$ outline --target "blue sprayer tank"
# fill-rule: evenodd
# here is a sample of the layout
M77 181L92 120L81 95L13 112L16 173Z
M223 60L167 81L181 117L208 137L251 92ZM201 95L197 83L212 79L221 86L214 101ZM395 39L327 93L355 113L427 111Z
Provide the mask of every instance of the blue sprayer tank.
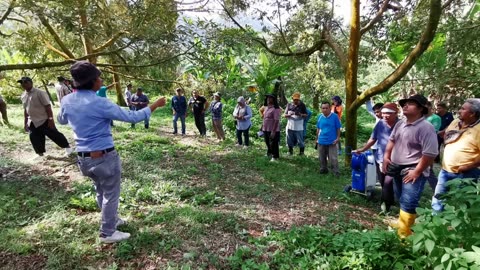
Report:
M365 192L366 187L374 187L376 183L376 169L374 157L370 151L365 152L360 154L356 154L352 155L351 167L352 169L352 187L353 189L361 192Z

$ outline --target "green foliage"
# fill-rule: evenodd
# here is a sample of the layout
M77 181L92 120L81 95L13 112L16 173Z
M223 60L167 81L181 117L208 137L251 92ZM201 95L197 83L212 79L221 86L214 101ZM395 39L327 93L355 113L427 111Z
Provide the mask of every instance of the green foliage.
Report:
M368 231L351 230L334 232L330 229L319 227L307 226L284 231L273 231L267 236L255 239L250 239L250 245L239 248L229 259L232 269L373 269L480 269L480 196L480 183L469 180L452 180L448 185L451 189L444 198L446 203L445 211L432 216L431 209L417 209L418 214L417 223L413 228L414 234L405 241L400 241L394 232L376 229Z
M328 230L319 227L307 226L299 228L294 228L286 232L273 232L268 236L250 241L253 247L243 247L236 251L229 259L233 269L320 269L392 269L398 259L405 257L406 249L402 246L395 233L381 230L363 231L352 230L339 234L334 234Z
M445 210L432 216L430 209L420 209L417 211L419 215L418 224L413 227L415 233L411 238L413 246L413 252L417 258L415 262L419 265L433 268L437 270L446 269L480 269L480 184L471 180L464 180L458 179L447 182L450 190L444 198L446 203Z

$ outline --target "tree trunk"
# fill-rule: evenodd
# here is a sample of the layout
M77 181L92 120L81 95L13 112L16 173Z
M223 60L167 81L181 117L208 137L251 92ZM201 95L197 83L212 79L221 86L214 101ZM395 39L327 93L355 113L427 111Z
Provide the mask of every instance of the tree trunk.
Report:
M313 98L313 106L312 106L314 110L319 111L319 106L320 100L319 93L317 92L315 92Z
M116 84L115 85L117 100L117 104L120 106L127 106L127 105L124 98L121 85L120 82L120 78L118 74L116 73L113 73L113 80ZM115 72L117 71L115 67L112 67L112 70Z
M50 101L52 104L53 107L55 104L54 100L53 100L51 95L48 89L48 85L47 81L43 80L42 79L42 83L45 89Z
M350 37L348 53L347 69L345 74L346 92L346 128L345 149L346 157L345 162L348 167L350 166L352 149L356 149L357 143L357 108L351 106L357 97L357 84L358 62L360 35L360 0L352 0L352 9L350 28Z

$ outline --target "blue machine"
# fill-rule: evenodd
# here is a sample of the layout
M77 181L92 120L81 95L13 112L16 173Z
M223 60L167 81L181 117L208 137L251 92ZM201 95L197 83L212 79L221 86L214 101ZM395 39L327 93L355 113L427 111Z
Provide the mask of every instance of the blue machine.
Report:
M364 195L370 200L373 196L373 191L375 187L376 181L376 170L375 161L373 155L369 150L365 152L360 154L353 154L351 162L352 174L352 182L351 186L346 186L344 190L347 192L353 192L358 193Z

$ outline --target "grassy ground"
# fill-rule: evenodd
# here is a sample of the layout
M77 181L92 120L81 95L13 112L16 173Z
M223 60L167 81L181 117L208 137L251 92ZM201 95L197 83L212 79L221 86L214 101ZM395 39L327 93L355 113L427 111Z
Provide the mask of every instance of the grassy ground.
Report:
M128 241L112 245L101 245L98 240L99 212L96 207L91 180L80 176L74 158L63 158L61 149L47 139L47 158L37 160L24 131L22 109L17 105L10 105L9 112L11 127L0 127L0 227L0 269L223 269L231 267L227 258L239 248L249 244L248 238L260 237L276 230L286 230L307 225L327 226L332 232L341 232L347 229L370 229L375 227L386 228L382 223L382 218L376 215L379 209L378 199L370 202L361 196L343 193L343 186L350 184L350 171L342 166L341 178L318 174L319 167L313 143L309 142L305 156L287 157L285 146L281 150L281 161L271 164L265 156L264 142L256 138L248 150L234 147L233 134L228 134L229 139L219 145L212 137L196 138L192 119L188 120L187 137L171 136L170 108L163 108L154 113L149 130L145 130L140 123L133 131L127 123L117 123L113 130L116 146L123 162L123 177L120 213L128 222L121 230L133 234ZM61 130L73 144L73 135L69 127L59 126ZM430 187L426 187L422 204L426 205L431 195Z

